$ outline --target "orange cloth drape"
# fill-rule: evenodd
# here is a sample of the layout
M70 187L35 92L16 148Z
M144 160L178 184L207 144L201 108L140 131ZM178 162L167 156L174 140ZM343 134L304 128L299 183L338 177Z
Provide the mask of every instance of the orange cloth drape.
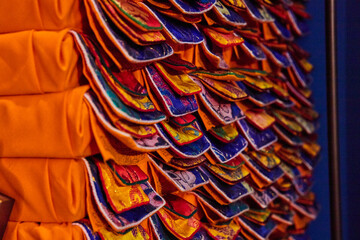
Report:
M63 91L77 87L81 81L85 81L82 72L81 58L78 53L76 45L73 38L68 29L60 31L27 31L5 34L0 34L0 77L1 81L0 88L0 95L7 95L34 94ZM4 9L1 5L0 12Z
M54 159L22 158L0 158L0 192L7 195L15 200L14 206L10 218L11 221L52 222L70 222L80 220L86 216L86 184L88 184L85 166L81 159Z
M0 156L5 157L37 157L74 158L92 155L98 152L90 126L90 112L83 97L84 93L88 90L88 86L83 86L75 89L59 93L55 93L40 95L35 95L0 97Z
M2 1L0 9L0 33L4 33L21 31L33 29L36 30L58 30L66 28L71 28L77 30L83 29L85 16L83 1L79 0L60 1L38 0L29 1L19 0L13 0L9 1Z
M86 239L80 227L74 226L70 223L64 223L60 224L56 223L55 224L51 223L45 223L25 222L19 223L21 222L12 222L10 221L7 226L7 228L3 239L10 240L71 240L84 240Z
M89 87L83 86L87 82L82 73L81 58L69 29L82 32L86 31L87 25L83 0L58 1L38 0L33 1L13 0L2 2L0 9L0 116L1 129L0 134L0 192L15 199L14 207L3 239L12 240L82 240L86 238L79 226L73 226L71 222L84 218L86 214L87 175L81 157L99 153L95 143L90 123L90 116L92 112L85 103L83 96Z

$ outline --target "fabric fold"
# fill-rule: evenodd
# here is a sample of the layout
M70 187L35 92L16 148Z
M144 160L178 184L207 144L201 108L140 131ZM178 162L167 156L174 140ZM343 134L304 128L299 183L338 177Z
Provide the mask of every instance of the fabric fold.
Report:
M86 25L83 1L76 0L64 1L53 1L41 0L31 1L14 0L10 1L6 1L2 2L0 10L1 19L0 20L0 33L5 33L22 31L31 29L38 30L59 30L70 27L73 29L83 29Z
M69 28L59 31L26 31L4 34L0 34L0 77L2 80L0 87L0 96L5 95L13 95L36 94L54 92L58 92L74 88L87 81L82 75L82 69L81 58L77 50L73 37L69 32ZM0 12L4 9L2 6Z
M9 220L20 222L24 221L39 222L71 222L79 220L86 216L86 185L88 182L85 167L82 160L78 159L18 158L0 158L0 191L16 200Z
M80 227L72 225L71 223L64 223L60 224L54 223L45 223L25 222L19 223L21 222L14 222L10 221L7 226L7 228L3 239L10 240L46 240L50 239L55 240L82 240L86 239Z
M55 93L40 95L35 95L0 97L0 122L1 126L0 133L0 155L3 157L45 157L66 158L83 157L92 155L98 152L90 125L90 112L83 98L84 94L89 88L88 86L83 86L75 89L59 93Z

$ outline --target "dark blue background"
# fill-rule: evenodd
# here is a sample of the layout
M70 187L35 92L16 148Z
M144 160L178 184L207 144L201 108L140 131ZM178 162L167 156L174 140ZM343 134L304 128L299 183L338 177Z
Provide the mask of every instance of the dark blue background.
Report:
M343 222L343 240L360 239L360 160L360 122L358 119L360 116L360 74L360 0L338 0L337 3L338 73L338 89L340 148L340 157L342 224ZM315 65L315 69L313 73L314 81L312 88L314 92L314 97L317 109L321 115L321 127L319 130L319 141L322 146L322 159L315 171L315 176L316 182L314 186L314 190L322 207L319 217L309 228L309 233L313 239L331 239L330 227L329 184L328 161L327 123L326 88L326 63L325 46L326 42L325 23L325 1L313 0L308 3L308 10L313 16L309 23L312 31L310 35L298 41L304 48L312 53L311 62Z
M312 62L315 68L312 74L314 81L311 87L313 91L313 95L316 109L320 114L320 128L318 132L319 136L319 140L318 140L322 147L322 158L315 170L315 183L313 189L316 193L318 202L321 204L321 210L318 218L310 225L309 232L312 239L318 240L325 240L330 239L330 224L329 189L328 156L327 113L326 75L326 53L325 18L325 1L313 0L307 4L308 12L312 15L312 19L308 22L311 30L311 34L299 40L299 44L305 49L311 53L310 61Z
M340 156L341 165L340 169L341 173L342 209L343 233L343 239L360 239L360 180L359 176L360 170L360 123L359 119L360 115L360 42L360 0L338 0L338 15L337 19L338 29L338 73L339 103Z

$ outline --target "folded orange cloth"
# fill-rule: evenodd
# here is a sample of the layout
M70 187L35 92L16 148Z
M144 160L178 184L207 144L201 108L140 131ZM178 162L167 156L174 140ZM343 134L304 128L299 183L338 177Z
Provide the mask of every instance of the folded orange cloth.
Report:
M10 221L52 222L70 222L82 219L86 216L86 185L88 182L84 162L80 159L15 158L0 158L0 191L16 200L10 217Z
M83 86L64 92L39 95L32 95L5 97L0 97L0 156L5 157L36 157L73 158L87 156L98 153L98 149L95 143L90 124L90 111L83 97L85 92L88 90L89 86Z
M54 223L43 223L25 222L19 223L21 222L13 222L9 221L5 234L3 238L5 240L50 240L48 239L55 240L84 240L86 239L80 227L72 225L71 223L64 223L60 224Z
M85 81L81 74L82 72L81 60L72 35L66 29L61 31L28 31L5 34L0 34L0 79L2 79L0 86L0 95L8 95L31 94L62 91L79 86L79 81ZM4 9L1 7L0 13Z
M83 28L85 16L83 1L78 0L60 1L39 0L35 1L12 0L10 1L2 1L0 11L0 33L14 32L33 29L36 30L60 30L66 28L71 28L77 30L79 30Z

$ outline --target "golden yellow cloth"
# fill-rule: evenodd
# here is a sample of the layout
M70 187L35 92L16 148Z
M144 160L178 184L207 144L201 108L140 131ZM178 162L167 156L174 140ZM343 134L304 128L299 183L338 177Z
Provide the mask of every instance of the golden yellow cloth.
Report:
M21 222L13 222L9 221L5 234L3 238L5 240L66 240L84 240L86 239L80 227L71 225L71 223L65 223L59 224L55 223L45 223L25 222L19 223Z
M3 157L40 157L71 158L81 157L95 154L99 151L94 140L90 125L90 112L83 97L84 93L88 90L88 86L83 86L75 89L59 93L55 93L40 95L35 95L0 97L0 155Z
M0 95L9 95L32 94L63 91L69 89L79 86L79 81L86 82L84 77L82 77L82 72L81 57L80 57L72 35L66 29L61 31L27 31L5 34L0 34L0 77L1 81L0 88ZM2 5L0 12L4 9Z
M60 1L38 0L34 1L14 0L9 1L2 1L0 11L0 33L14 32L33 29L36 30L58 30L71 27L72 29L79 30L83 28L86 16L85 15L83 1L77 0Z
M53 222L70 222L82 219L86 216L86 184L88 184L85 166L81 159L66 159L12 158L0 158L0 192L15 199L14 206L10 218L11 221Z

